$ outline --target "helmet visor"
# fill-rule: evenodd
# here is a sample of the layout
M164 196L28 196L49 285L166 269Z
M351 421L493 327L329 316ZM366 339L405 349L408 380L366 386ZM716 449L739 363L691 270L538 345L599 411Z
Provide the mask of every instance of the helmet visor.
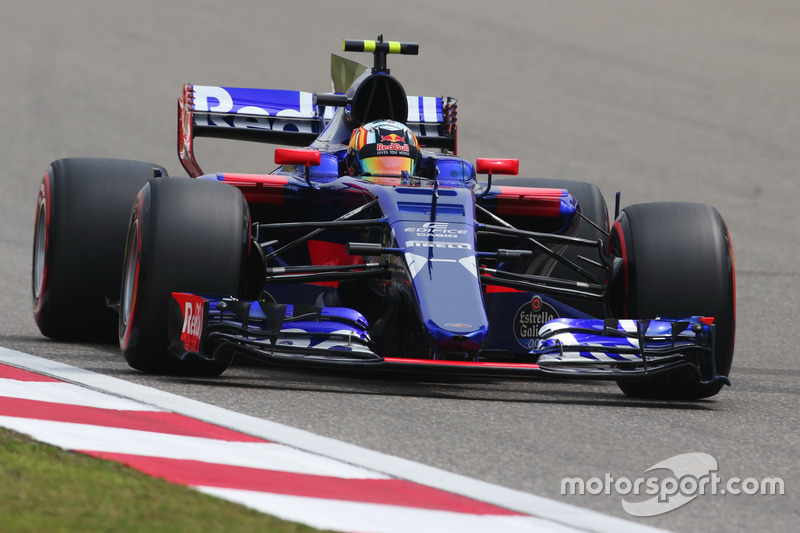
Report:
M365 174L380 176L401 176L404 171L412 175L414 170L414 161L412 158L403 156L379 156L375 157L365 158L361 159L362 172Z

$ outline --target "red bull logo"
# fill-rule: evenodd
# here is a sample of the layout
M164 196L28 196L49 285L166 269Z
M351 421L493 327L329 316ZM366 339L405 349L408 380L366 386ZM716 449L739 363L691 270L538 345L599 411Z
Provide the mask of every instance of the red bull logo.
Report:
M394 133L383 136L380 141L382 143L405 143L405 139L403 136Z
M376 148L379 153L384 151L393 152L409 152L409 145L405 143L394 143L388 144L378 143Z

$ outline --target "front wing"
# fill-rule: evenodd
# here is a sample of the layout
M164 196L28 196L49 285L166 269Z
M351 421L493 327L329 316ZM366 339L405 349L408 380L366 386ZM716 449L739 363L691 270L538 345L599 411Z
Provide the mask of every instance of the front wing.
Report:
M275 364L418 372L503 376L544 376L579 379L634 380L676 372L694 372L702 383L722 381L729 385L728 377L717 375L714 351L715 326L711 317L677 317L635 320L625 319L580 319L558 318L545 323L539 331L539 337L530 352L512 360L490 360L480 355L477 361L384 357L375 353L375 346L369 336L367 320L359 313L348 308L280 304L270 301L240 301L235 299L207 297L186 293L173 293L169 320L170 352L181 360L193 357L212 360L224 352L232 352Z

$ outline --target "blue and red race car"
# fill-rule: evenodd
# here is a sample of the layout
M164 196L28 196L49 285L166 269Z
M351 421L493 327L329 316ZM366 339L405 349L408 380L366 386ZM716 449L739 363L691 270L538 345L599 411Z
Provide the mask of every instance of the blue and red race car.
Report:
M344 51L373 53L372 68L333 55L334 93L320 94L299 91L185 85L178 104L178 155L190 178L169 177L161 165L129 160L77 158L54 161L44 177L38 198L33 260L34 317L42 333L50 338L86 340L117 336L129 365L144 372L215 376L224 372L236 354L285 365L616 380L630 396L693 399L715 395L728 382L734 347L735 313L734 265L728 229L716 209L702 204L665 202L616 207L612 225L601 190L585 182L517 177L518 160L478 159L474 163L457 155L457 101L450 97L411 97L386 66L389 54L418 54L418 44L386 41L344 41ZM278 168L269 174L205 173L194 158L194 139L200 136L258 141L284 146L273 153Z

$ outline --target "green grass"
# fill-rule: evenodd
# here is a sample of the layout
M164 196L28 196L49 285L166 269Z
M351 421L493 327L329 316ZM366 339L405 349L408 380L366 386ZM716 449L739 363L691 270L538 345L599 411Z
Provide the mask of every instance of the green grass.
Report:
M236 504L208 496L189 488L151 477L119 463L102 460L39 443L15 432L0 428L0 530L5 533L28 532L166 532L272 532L287 533L318 531L304 525L283 521Z

